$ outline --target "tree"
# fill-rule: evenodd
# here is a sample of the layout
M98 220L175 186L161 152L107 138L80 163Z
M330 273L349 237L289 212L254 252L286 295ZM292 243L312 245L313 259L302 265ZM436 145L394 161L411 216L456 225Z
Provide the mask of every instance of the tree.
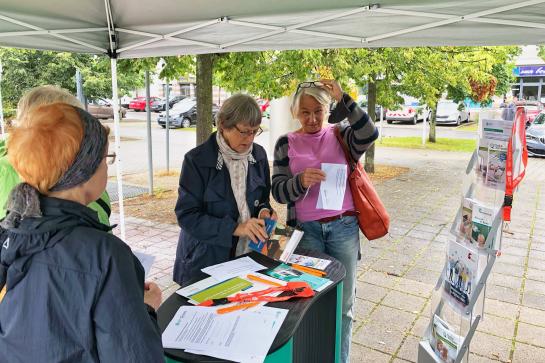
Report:
M103 97L108 98L112 97L111 88L111 80L110 59L103 57L86 54L76 54L61 52L31 50L4 48L0 50L0 56L4 70L2 89L3 100L6 108L13 109L25 91L37 86L47 84L57 85L75 94L76 90L75 77L76 69L80 69L84 80L83 84L85 95L89 98ZM131 90L142 86L144 81L142 68L132 66L135 60L119 60L118 85L120 95L126 94Z
M215 55L211 54L201 54L197 56L196 78L197 82L196 86L197 98L197 113L198 117L197 122L197 145L201 144L207 140L212 131L212 88L213 66Z

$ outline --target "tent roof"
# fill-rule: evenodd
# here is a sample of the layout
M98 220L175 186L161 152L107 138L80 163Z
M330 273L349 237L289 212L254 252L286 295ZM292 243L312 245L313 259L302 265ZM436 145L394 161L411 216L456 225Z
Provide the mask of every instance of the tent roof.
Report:
M254 0L164 0L146 1L124 0L24 0L2 0L0 15L0 46L105 54L114 48L120 58L243 51L324 48L382 47L457 45L500 45L541 44L545 36L545 0L527 1L515 3L511 0L492 0L486 1L464 0L439 1L423 0L384 0L372 5L363 5L360 1L348 0L297 0L258 1Z

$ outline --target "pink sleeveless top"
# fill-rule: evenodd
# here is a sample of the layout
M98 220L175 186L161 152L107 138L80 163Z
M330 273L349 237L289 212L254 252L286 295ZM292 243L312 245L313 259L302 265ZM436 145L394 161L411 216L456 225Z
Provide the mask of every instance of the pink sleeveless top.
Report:
M334 125L328 125L318 133L312 134L300 133L294 132L288 133L288 146L289 166L293 175L303 172L307 168L312 168L321 169L321 163L326 163L345 164L348 169L343 150L334 133ZM343 203L342 210L336 210L316 209L317 202L319 194L320 184L318 183L311 186L305 199L301 198L295 202L296 215L297 219L302 222L313 221L323 218L337 215L349 210L354 210L354 205L347 179L346 190ZM349 175L349 169L346 174Z

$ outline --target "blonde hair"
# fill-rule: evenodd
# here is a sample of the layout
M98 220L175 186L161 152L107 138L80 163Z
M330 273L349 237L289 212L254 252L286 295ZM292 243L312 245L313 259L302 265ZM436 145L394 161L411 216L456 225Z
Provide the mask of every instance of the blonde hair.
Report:
M66 89L51 85L46 85L33 88L26 92L18 102L16 118L17 123L21 122L25 119L25 115L33 109L40 106L60 102L83 109L85 108L82 103Z
M23 180L45 195L58 181L73 163L80 148L84 134L84 125L74 106L63 103L55 103L38 107L31 107L24 116L24 122L13 129L8 140L8 157L11 164Z
M326 110L326 114L329 115L329 108L331 101L331 97L327 91L322 88L318 87L310 87L306 88L301 88L298 92L293 95L290 109L293 117L297 119L297 114L299 113L299 109L302 96L305 95L312 96L316 101L324 106Z
M220 125L228 129L235 127L236 124L241 123L246 124L251 127L260 126L262 119L262 115L261 110L255 99L248 95L244 94L235 94L224 101L216 117L218 126Z

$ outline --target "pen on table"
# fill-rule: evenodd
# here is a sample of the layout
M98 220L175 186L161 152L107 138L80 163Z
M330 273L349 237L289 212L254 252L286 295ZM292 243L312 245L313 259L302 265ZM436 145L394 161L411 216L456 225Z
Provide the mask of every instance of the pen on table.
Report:
M308 267L292 263L291 266L293 268L300 271L314 275L320 277L322 277L326 275L326 272Z
M241 304L235 305L228 307L220 308L215 311L219 314L223 314L238 310L244 309L256 306L261 302L257 301L255 302L243 303Z
M250 274L248 274L247 277L248 279L266 284L268 284L274 286L283 286L282 284L266 279L261 278L257 276Z

